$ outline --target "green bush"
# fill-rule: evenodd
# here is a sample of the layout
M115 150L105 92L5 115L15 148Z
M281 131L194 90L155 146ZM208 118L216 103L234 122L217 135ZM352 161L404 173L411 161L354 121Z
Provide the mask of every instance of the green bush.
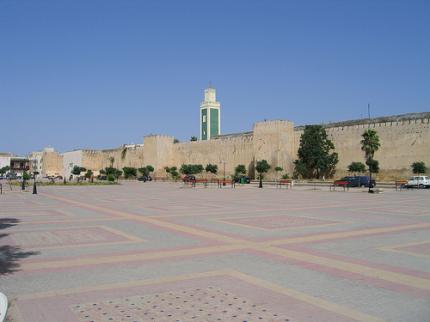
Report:
M113 182L116 180L115 176L113 174L109 174L107 177L108 181Z
M123 167L124 178L125 177L127 179L132 177L136 177L137 175L137 169L133 167Z
M418 162L414 162L411 166L412 170L414 174L423 174L427 172L427 167L423 161L416 161Z

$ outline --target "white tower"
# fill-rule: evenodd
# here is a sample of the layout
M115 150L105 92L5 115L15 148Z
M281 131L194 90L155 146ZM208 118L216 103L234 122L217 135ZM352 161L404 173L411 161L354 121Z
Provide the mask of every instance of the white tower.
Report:
M209 87L205 89L204 94L204 100L200 106L200 140L209 140L213 137L221 134L220 109L220 103L216 101L216 90L210 84Z

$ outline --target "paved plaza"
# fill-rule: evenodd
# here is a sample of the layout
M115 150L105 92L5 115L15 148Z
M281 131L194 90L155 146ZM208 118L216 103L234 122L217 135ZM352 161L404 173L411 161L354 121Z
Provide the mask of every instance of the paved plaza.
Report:
M38 196L30 192L8 191L0 197L0 291L6 294L11 302L9 321L43 322L110 321L197 321L252 322L256 321L297 322L375 321L430 322L430 190L400 191L388 190L380 194L369 194L359 190L329 192L326 188L314 189L307 187L289 189L259 188L249 185L236 188L187 188L178 183L149 183L133 182L111 186L72 186L40 187Z

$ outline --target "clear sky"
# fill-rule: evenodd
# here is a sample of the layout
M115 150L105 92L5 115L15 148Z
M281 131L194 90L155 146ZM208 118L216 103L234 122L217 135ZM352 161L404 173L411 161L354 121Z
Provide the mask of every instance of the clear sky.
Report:
M170 134L184 141L199 134L199 108L204 89L210 80L216 89L222 110L222 133L251 130L253 122L265 119L289 119L298 125L359 118L367 116L367 103L371 102L371 116L430 111L430 0L405 0L337 1L333 0L295 1L185 0L181 1L93 0L0 0L0 152L26 153L50 145L61 151L83 148L100 148L115 147L125 143L141 143L146 134Z

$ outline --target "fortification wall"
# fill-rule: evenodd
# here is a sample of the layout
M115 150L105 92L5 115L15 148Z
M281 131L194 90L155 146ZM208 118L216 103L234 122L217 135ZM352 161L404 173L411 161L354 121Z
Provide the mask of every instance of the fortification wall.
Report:
M362 120L361 124L357 122L350 122L338 123L334 125L327 125L326 130L328 135L335 145L335 149L339 156L339 162L337 166L336 176L341 176L347 174L347 167L351 162L356 161L364 162L364 154L361 150L361 136L368 127L377 131L381 145L380 149L376 152L375 157L379 162L381 171L378 177L382 179L395 179L411 175L410 166L414 161L423 161L427 164L430 164L430 113L422 113L417 116L413 114L409 119L408 116L376 119L370 121ZM303 127L297 127L295 133L295 144L297 151L300 143L300 137L303 132Z
M173 149L174 143L174 137L165 135L151 135L144 138L144 158L143 156L144 165L151 165L155 168L154 174L157 176L165 176L164 167L172 165ZM175 163L174 166L178 166Z
M138 168L144 166L144 149L142 145L134 147L121 147L113 149L103 150L82 150L82 167L89 169L96 173L101 169L103 169L112 165L111 158L113 158L113 166L120 169L124 167L134 167Z
M204 166L209 163L218 165L218 175L224 175L224 163L226 175L228 176L234 173L234 168L239 164L244 164L248 169L248 171L253 172L253 166L254 154L252 134L241 134L237 135L223 136L207 141L199 141L173 144L172 158L169 166L176 166L178 167L182 164L201 164Z
M42 172L45 177L45 175L50 176L54 176L63 175L63 158L59 153L55 152L43 152L42 157Z
M288 121L278 120L273 121L259 122L254 124L253 132L254 134L254 152L255 160L258 161L263 159L267 160L271 167L270 171L266 175L266 179L276 179L278 175L274 169L278 166L283 168L285 172L292 173L293 169L293 162L296 158L297 153L295 149L294 140L295 136L293 123Z
M254 163L265 158L273 168L265 177L272 180L278 176L273 169L277 166L283 167L284 171L292 174L301 136L304 127L294 127L293 123L288 121L269 121L255 123L252 132L218 136L210 141L183 142L174 144L173 136L155 135L145 136L143 145L125 146L108 150L83 150L68 152L62 156L65 172L71 163L82 166L95 172L111 165L110 157L114 159L113 166L121 169L126 166L138 168L147 165L152 165L155 169L155 176L165 176L164 166L175 166L179 168L182 164L200 164L205 165L209 163L218 165L219 174L223 175L225 164L225 171L227 176L234 174L234 168L239 164L244 164L248 169L249 175L254 176ZM357 120L324 125L328 135L335 145L336 151L339 155L336 177L346 174L347 166L354 161L364 161L364 156L360 144L362 134L369 126L377 131L380 138L381 147L374 157L380 162L381 173L378 175L379 179L391 179L403 177L410 175L410 164L415 161L423 161L430 166L430 113L417 113L408 115L379 118L368 120ZM60 161L52 157L52 164L48 167L56 171Z

